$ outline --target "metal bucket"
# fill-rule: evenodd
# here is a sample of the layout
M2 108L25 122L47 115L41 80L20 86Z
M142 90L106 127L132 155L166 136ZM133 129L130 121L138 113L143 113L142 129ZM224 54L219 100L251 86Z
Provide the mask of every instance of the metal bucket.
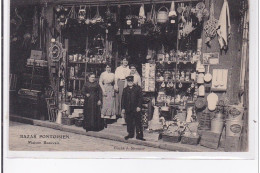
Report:
M211 120L211 131L215 133L221 134L222 131L224 126L224 120L219 118L215 118Z
M226 136L234 136L239 137L241 134L242 129L243 125L243 120L237 120L231 119L227 119L226 122Z
M230 105L228 111L228 119L237 120L242 120L244 112L244 107L237 105Z

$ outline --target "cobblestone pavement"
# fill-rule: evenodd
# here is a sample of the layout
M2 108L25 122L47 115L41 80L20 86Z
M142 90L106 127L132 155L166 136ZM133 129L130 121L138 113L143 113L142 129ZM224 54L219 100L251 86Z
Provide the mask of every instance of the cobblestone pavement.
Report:
M164 152L168 150L166 150L144 146L131 144L115 141L98 138L82 135L66 132L61 131L43 127L25 124L14 122L9 122L9 149L15 151L124 151L122 152L128 151L132 152L143 151L159 151Z

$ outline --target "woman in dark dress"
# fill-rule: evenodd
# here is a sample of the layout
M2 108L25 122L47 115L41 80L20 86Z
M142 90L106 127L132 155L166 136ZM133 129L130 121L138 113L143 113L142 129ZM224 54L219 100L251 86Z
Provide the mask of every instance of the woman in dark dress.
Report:
M83 94L85 98L84 107L84 115L83 128L87 130L85 131L98 131L104 129L104 123L102 118L101 117L101 109L100 107L102 103L101 104L102 96L102 91L99 85L95 80L95 74L91 73L89 76L88 80L84 85L82 89L82 94Z

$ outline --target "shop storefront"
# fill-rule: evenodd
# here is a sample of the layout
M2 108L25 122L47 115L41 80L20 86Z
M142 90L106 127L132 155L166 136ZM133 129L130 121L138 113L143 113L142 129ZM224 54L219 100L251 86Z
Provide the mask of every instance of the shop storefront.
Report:
M142 127L147 132L157 134L161 141L194 145L201 145L209 148L216 149L223 147L225 151L247 151L248 93L248 2L244 0L212 0L136 1L52 1L48 2L29 4L29 12L20 3L11 3L11 12L10 93L10 112L26 117L68 125L74 125L79 127L92 126L99 130L105 129L107 123L111 124L124 125L126 116L121 107L123 89L127 87L127 76L134 76L134 84L141 87L142 93L142 103L140 112ZM18 55L22 57L17 60Z

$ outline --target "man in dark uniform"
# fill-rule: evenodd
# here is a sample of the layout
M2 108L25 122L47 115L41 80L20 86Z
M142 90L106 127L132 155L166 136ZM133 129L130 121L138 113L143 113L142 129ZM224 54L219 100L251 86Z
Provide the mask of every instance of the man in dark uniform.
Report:
M127 83L127 87L123 89L122 99L121 104L122 102L122 114L125 114L125 118L127 125L127 129L128 135L124 137L126 140L134 137L135 129L136 127L136 139L144 141L143 134L142 124L141 119L142 121L141 114L141 109L143 97L142 96L142 90L140 86L136 85L134 85L133 80L134 76L128 76L127 78L126 76Z

